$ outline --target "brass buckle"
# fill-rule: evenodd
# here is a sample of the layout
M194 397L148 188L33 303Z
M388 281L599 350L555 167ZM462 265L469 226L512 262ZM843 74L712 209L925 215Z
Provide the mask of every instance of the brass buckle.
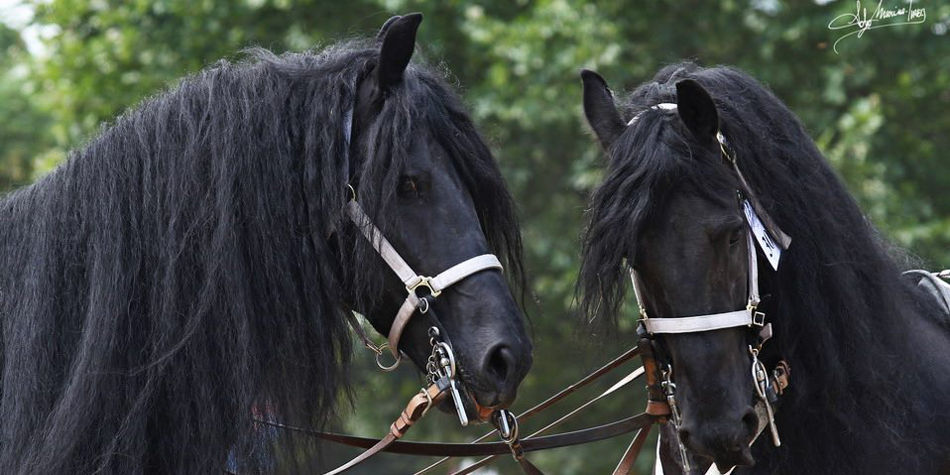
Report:
M431 283L432 277L421 276L418 282L410 286L406 286L406 291L415 295L415 290L420 287L426 287L432 297L438 297L442 292L441 290L437 290L432 287Z

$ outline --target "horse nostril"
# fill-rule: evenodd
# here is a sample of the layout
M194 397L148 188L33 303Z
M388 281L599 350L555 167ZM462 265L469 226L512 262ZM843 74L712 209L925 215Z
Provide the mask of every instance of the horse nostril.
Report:
M504 384L507 380L511 371L515 365L515 358L509 347L503 345L499 345L489 352L487 359L487 372L495 376L499 383Z
M756 434L758 427L758 417L754 410L750 408L746 412L742 418L742 421L747 430L749 434L753 435Z

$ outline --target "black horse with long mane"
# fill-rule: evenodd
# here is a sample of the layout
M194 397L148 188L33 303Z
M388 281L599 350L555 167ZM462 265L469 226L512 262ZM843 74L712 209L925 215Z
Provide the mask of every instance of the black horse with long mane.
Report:
M775 331L758 356L770 366L784 359L791 365L791 383L780 400L776 418L781 447L760 440L749 449L756 427L749 336L746 326L654 335L654 344L670 364L682 417L678 433L664 429L663 437L679 437L699 474L714 461L721 470L738 465L735 473L946 473L950 466L950 322L936 302L900 273L911 260L886 242L864 215L793 113L768 90L746 74L728 67L703 68L687 63L662 68L653 80L640 86L617 107L604 79L590 71L583 72L585 116L610 157L606 177L592 196L579 288L582 308L588 316L614 320L624 300L628 270L634 275L645 315L666 318L743 310L750 298L750 253L759 253L758 282L762 295L761 309ZM750 236L741 202L756 196L759 211L793 239L774 271ZM675 456L663 458L667 473L683 470Z
M322 427L332 416L335 402L343 387L350 346L345 313L356 309L385 335L407 290L343 211L352 186L367 214L412 267L431 276L477 254L496 253L516 286L521 280L521 241L512 202L493 158L458 99L438 73L410 63L421 14L392 18L377 39L336 44L314 53L274 55L262 50L244 64L221 62L130 111L41 181L7 195L0 203L0 313L2 320L2 401L0 407L0 473L214 473L223 470L229 454L251 451L252 409L282 421ZM431 304L455 350L469 406L507 407L531 363L531 345L520 309L502 272L489 270L467 277ZM427 317L417 315L407 328L399 347L422 369L430 350ZM307 467L305 452L289 448L280 459L299 469Z

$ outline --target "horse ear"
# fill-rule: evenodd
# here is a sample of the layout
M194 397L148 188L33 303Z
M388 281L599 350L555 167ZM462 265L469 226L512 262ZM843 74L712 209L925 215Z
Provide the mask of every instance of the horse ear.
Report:
M395 21L399 20L403 16L397 15L388 19L380 28L376 36L376 42L382 42L386 33Z
M414 13L391 19L384 24L380 32L383 36L380 48L379 62L376 71L378 91L384 93L402 81L404 72L413 54L417 29L423 18L422 13Z
M625 126L615 105L613 96L604 79L596 72L585 69L581 71L583 87L583 102L586 119L604 148L608 149L624 130Z
M697 82L687 78L676 83L677 99L677 110L681 119L690 131L698 138L703 141L714 140L719 129L718 115L715 104L707 91Z

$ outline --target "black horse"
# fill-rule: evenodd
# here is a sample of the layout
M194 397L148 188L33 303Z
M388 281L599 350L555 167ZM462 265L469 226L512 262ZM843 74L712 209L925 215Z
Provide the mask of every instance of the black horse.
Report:
M653 80L639 87L618 108L603 78L590 71L582 72L585 116L610 157L605 179L592 196L579 289L582 307L588 315L615 318L624 297L627 268L634 269L647 315L655 317L702 315L745 308L749 294L749 252L759 252L758 271L763 300L759 308L774 328L774 335L759 355L769 367L782 358L791 365L791 384L780 401L776 421L783 444L777 448L764 439L748 448L756 424L747 327L655 336L656 346L670 363L683 418L678 432L699 474L714 461L721 469L740 464L735 473L932 473L950 471L950 322L934 301L901 276L901 267L911 261L891 247L867 220L796 117L773 94L746 74L727 67L703 69L689 63L664 67ZM747 237L741 199L758 197L760 215L767 215L793 239L775 271ZM668 473L678 469L673 456L664 464ZM666 429L663 438L677 435ZM740 173L730 165L734 157Z
M521 242L512 202L495 162L459 100L437 73L410 63L421 14L391 19L376 40L346 42L312 53L275 56L263 50L241 65L221 62L124 115L44 179L5 197L0 204L0 307L2 318L2 403L0 409L0 473L214 473L223 470L230 450L243 454L253 431L252 408L282 421L321 426L332 416L335 400L343 387L350 346L344 314L352 308L367 316L376 329L385 334L407 291L344 212L351 186L369 216L413 268L430 276L475 255L495 252L516 283L521 281ZM507 406L531 363L531 345L520 310L502 273L491 269L463 280L431 304L454 348L469 397L483 407ZM434 323L425 315L415 315L402 339L401 349L422 369L431 348L425 330ZM300 469L306 452L286 449L281 460Z

